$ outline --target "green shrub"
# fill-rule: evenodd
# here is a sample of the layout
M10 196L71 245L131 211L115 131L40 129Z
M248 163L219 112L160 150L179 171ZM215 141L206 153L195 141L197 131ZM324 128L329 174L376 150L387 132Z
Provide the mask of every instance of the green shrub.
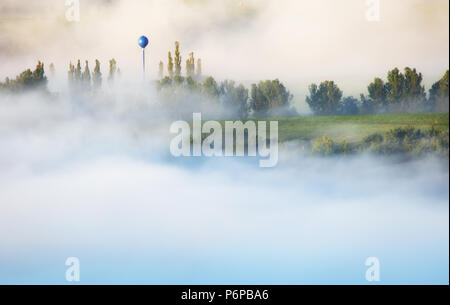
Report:
M361 143L350 146L345 142L339 143L335 143L333 140L326 136L316 140L312 148L312 153L325 156L337 154L348 154L356 151L361 152L368 152L381 155L403 155L413 157L418 157L427 154L433 154L444 157L448 157L449 153L449 131L440 131L433 127L429 130L425 131L411 127L406 128L398 128L390 130L383 135L377 133L370 135L363 139Z
M334 142L333 140L326 136L324 136L320 139L317 139L313 145L312 150L313 153L326 156L326 155L330 155L335 154L338 150L337 151L337 146Z

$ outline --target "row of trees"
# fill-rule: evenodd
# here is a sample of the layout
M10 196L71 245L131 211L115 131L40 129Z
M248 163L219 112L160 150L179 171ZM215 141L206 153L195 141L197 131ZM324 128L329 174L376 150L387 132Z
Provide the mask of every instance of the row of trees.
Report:
M283 116L296 114L290 104L293 96L278 79L262 81L256 84L251 85L250 90L241 84L237 85L233 80L226 80L219 83L212 77L207 77L202 81L198 81L191 76L186 77L180 76L175 76L174 78L166 77L157 82L157 87L163 98L169 99L169 102L179 100L181 104L192 95L196 97L201 97L207 100L210 105L221 106L230 117L241 118L246 118L250 115L257 117L264 117L270 115L276 115Z
M95 60L95 66L92 74L89 67L89 63L86 59L84 69L82 72L81 62L78 59L76 67L71 61L69 65L68 77L69 85L72 89L83 90L97 89L101 88L102 84L102 76L100 64L99 60ZM115 79L116 75L120 75L120 70L121 69L117 68L117 63L115 59L111 59L109 62L109 68L108 81L112 82Z
M90 70L88 61L85 61L84 69L82 69L81 61L79 59L75 66L71 61L69 65L68 76L69 87L74 90L81 91L86 91L92 89L98 89L102 86L103 78L99 60L95 60L95 66L92 72ZM42 89L46 90L48 81L44 68L44 63L39 61L35 69L34 70L28 69L19 74L15 79L6 78L5 82L0 82L0 89L12 92L17 92L35 89ZM120 70L115 59L111 59L109 62L108 82L112 82L116 77L120 75ZM50 74L53 78L55 74L55 67L53 63L49 65Z
M48 81L45 75L44 67L44 63L39 61L35 69L32 72L30 68L19 74L15 79L11 79L7 77L4 83L0 82L0 89L11 92L17 92L35 89L45 89Z
M411 68L405 68L403 73L396 68L388 72L386 81L380 78L375 78L368 86L368 95L361 94L359 100L351 96L344 97L342 90L332 81L324 81L318 85L312 84L309 88L309 96L305 99L315 115L327 115L340 114L349 115L375 113L400 112L447 112L449 107L449 74L447 70L442 78L433 84L427 95L422 82L422 74ZM157 87L166 99L173 100L180 99L180 106L187 94L193 94L198 98L204 98L213 107L220 105L229 110L229 115L234 117L245 118L251 115L256 117L273 116L291 116L296 114L291 105L293 96L278 79L262 81L254 84L248 89L241 84L237 85L234 81L226 80L218 84L213 77L201 78L201 60L196 61L192 52L186 62L186 77L181 75L181 56L179 50L179 44L175 42L175 61L173 62L169 53L169 75L157 81ZM79 59L76 66L70 63L68 74L69 83L71 88L80 91L100 88L102 84L102 74L99 61L95 59L95 66L92 73L86 60L83 70ZM33 89L46 88L48 80L46 79L43 62L39 62L34 70L28 69L21 73L14 79L6 78L5 82L0 83L0 89L15 92ZM113 81L120 72L115 59L110 59L108 80ZM50 64L50 73L54 74L54 65ZM193 68L197 62L197 69Z
M172 79L175 77L180 77L182 68L181 69L182 57L180 51L180 45L178 41L175 41L175 48L174 57L173 59L172 54L169 50L168 55L167 69L168 77ZM194 54L192 51L186 61L185 69L186 73L186 77L191 77L197 79L201 79L202 72L201 59L197 59L195 62ZM159 79L164 79L164 65L163 61L159 61L158 71Z
M413 69L406 67L403 74L397 67L387 73L387 82L379 78L375 78L368 86L368 95L361 94L360 100L353 97L343 97L343 93L334 81L323 81L320 85L312 84L309 88L309 96L305 99L312 111L317 115L343 114L374 113L403 112L417 112L448 111L449 101L449 74L448 69L440 80L434 83L427 96L425 88L422 84L423 79L422 74Z

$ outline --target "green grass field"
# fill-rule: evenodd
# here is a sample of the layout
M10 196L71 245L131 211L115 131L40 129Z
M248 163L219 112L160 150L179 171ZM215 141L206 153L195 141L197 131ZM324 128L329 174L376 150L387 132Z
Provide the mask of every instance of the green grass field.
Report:
M449 113L440 113L438 114L391 114L369 115L341 116L319 116L286 118L273 118L269 120L279 120L279 138L280 142L284 142L294 140L312 140L326 135L336 141L341 141L345 140L349 143L353 143L361 141L366 136L376 133L384 133L392 129L400 127L412 127L425 130L433 126L437 129L442 130L449 130Z

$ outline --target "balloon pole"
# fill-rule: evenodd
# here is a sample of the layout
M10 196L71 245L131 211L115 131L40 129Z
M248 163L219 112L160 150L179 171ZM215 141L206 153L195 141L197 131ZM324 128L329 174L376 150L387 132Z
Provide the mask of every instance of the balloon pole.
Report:
M145 48L143 48L143 78L145 82Z
M143 53L142 57L143 61L143 79L145 82L145 49L147 46L149 42L147 37L145 36L141 36L138 40L138 42L139 46L143 49Z

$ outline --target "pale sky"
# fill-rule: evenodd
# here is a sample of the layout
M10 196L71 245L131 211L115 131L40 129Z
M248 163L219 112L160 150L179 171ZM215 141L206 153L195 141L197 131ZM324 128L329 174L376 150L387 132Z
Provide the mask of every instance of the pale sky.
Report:
M112 57L116 58L124 74L130 77L140 76L141 52L136 42L139 36L145 34L151 39L147 52L148 70L155 76L159 60L167 61L167 51L173 49L173 41L179 40L184 61L192 50L202 59L204 72L219 79L230 78L239 81L253 81L263 79L278 78L304 91L308 84L328 79L336 80L348 95L364 92L369 81L376 76L385 77L387 71L395 67L402 69L406 66L416 67L424 76L426 86L435 81L449 68L449 0L380 0L379 21L369 22L366 18L368 7L365 0L156 0L80 0L80 22L67 22L65 0L0 0L0 77L12 76L34 64L39 58L46 63L54 62L59 73L63 76L70 60L100 59L106 70L106 61Z

